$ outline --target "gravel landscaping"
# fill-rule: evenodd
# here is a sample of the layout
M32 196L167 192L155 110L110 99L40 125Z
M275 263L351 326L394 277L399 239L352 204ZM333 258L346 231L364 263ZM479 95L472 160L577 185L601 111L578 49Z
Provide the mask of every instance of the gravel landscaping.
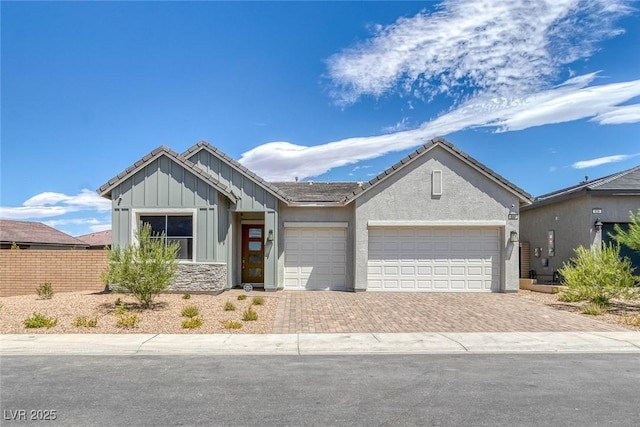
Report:
M52 299L39 299L35 294L31 295L0 298L0 333L5 334L14 333L27 334L44 333L54 334L67 333L156 333L169 334L192 333L198 334L209 333L243 333L258 334L271 333L278 303L278 297L252 292L244 301L236 298L245 291L233 290L217 295L190 295L190 299L183 299L183 294L162 294L156 298L154 308L145 310L139 309L135 299L131 295L114 293L108 294L87 292L55 293ZM26 318L31 317L35 312L56 320L57 324L50 328L26 328L23 323ZM198 317L202 319L202 325L192 329L182 328L183 321L189 318L182 316L183 309L188 306L196 306L199 312ZM252 309L259 315L256 321L242 321L244 310L250 306L255 295L261 297L264 305L253 305ZM125 328L117 326L118 318L129 317L135 314L139 320L135 327ZM88 320L97 318L97 325L93 327L73 325L81 315ZM242 325L239 329L227 329L222 325L226 321L235 321ZM225 311L224 306L228 301L236 307L235 311ZM117 314L116 303L119 299L124 308Z
M526 290L520 290L517 295L523 298L541 303L558 310L566 311L579 314L586 317L604 322L621 326L631 330L640 331L640 300L633 301L613 300L607 313L602 315L596 316L582 314L581 311L586 302L572 302L572 303L560 301L558 299L559 294L552 294L537 292Z

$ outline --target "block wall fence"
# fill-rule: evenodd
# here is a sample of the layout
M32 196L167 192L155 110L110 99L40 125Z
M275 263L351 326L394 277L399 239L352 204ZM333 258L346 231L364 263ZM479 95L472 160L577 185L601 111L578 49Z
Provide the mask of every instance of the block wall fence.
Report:
M97 291L105 290L105 286L100 279L100 274L106 269L108 258L106 251L100 250L0 250L0 297L36 294L36 288L46 282L51 283L54 292Z

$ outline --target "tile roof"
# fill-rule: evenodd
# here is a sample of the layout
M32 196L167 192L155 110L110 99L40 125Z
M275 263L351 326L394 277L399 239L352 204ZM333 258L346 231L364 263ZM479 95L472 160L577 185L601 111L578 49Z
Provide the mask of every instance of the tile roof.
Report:
M152 161L161 156L165 155L186 169L224 194L235 202L239 198L232 193L231 189L223 185L209 174L182 156L173 151L164 145L157 148L142 158L100 187L96 192L103 197L110 197L111 192L115 187Z
M435 147L438 146L442 147L458 158L465 161L481 171L484 174L516 194L523 202L530 203L533 201L533 196L523 190L489 168L476 160L443 138L437 137L426 143L374 178L360 187L346 198L347 203L356 198L363 193L383 180L394 174L399 170L423 155Z
M536 206L570 198L586 192L617 192L629 194L640 194L640 165L632 168L600 178L592 180L586 180L576 185L568 187L536 197L532 206Z
M112 241L111 230L106 230L102 231L78 236L76 238L84 242L91 247L106 246L112 245Z
M83 247L87 247L86 243L65 233L54 228L39 222L20 221L0 219L0 242L5 243L30 244L57 245Z
M324 202L343 203L347 196L358 190L360 184L356 182L320 182L309 181L305 182L273 182L272 184L284 192L291 202Z
M287 195L279 189L256 174L214 146L205 141L201 141L181 153L183 157L188 158L194 155L201 150L205 150L213 154L224 161L229 165L249 177L254 181L262 186L284 202L288 202Z

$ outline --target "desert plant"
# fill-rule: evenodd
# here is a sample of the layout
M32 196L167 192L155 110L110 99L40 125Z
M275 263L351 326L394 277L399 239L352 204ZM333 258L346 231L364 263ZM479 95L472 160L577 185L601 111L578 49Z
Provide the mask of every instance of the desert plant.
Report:
M124 315L127 311L126 306L125 306L122 304L117 304L115 307L115 314L118 316Z
M23 322L26 328L43 328L41 327L51 328L57 324L57 319L53 319L43 315L39 313L34 312L32 316L27 318Z
M113 285L131 292L138 300L144 308L150 308L155 297L160 293L168 289L175 277L178 267L176 256L179 249L179 243L167 243L164 233L158 236L152 236L149 224L143 222L136 233L136 243L124 248L116 248L108 249L109 263L107 270L102 273L101 278L106 285Z
M624 316L622 319L623 323L633 326L640 327L640 315L636 315L634 316Z
M264 303L264 298L262 297L253 297L252 300L252 304L257 306L259 305L263 305Z
M235 305L229 301L227 301L224 306L224 311L235 311L236 309Z
M242 300L246 300L247 298L247 296L243 294L239 295L238 294L237 300L242 301Z
M199 309L195 306L187 306L182 309L182 315L183 317L194 318L199 315Z
M133 313L135 314L127 315L119 315L116 322L116 326L122 328L132 328L136 326L139 321L137 314Z
M40 299L50 299L52 298L54 293L50 282L45 282L40 285L36 288L36 292Z
M580 311L584 314L596 316L605 314L607 311L607 305L600 304L596 302L588 302Z
M564 277L564 284L569 288L559 297L564 301L578 301L585 300L606 307L612 298L621 297L633 297L632 291L636 280L629 259L620 259L618 245L605 244L601 250L592 251L581 246L575 249L576 257L572 258L569 262L565 262L559 272Z
M636 213L630 212L630 219L631 221L627 230L623 230L618 223L614 225L615 234L609 234L617 243L625 245L634 251L640 253L640 208Z
M245 310L244 310L242 319L245 321L254 321L258 319L258 314L257 312L253 310L251 306L250 306Z
M88 318L85 316L79 316L73 321L73 326L78 327L96 327L98 322L98 318L96 317L92 318Z
M190 318L183 320L182 325L183 328L187 329L191 329L200 327L203 323L203 322L202 318L198 317L190 317Z
M239 329L243 326L241 322L237 321L229 320L225 320L227 321L221 321L221 323L225 329Z
M182 299L183 299L187 300L191 298L191 294L187 293L186 293L182 295Z

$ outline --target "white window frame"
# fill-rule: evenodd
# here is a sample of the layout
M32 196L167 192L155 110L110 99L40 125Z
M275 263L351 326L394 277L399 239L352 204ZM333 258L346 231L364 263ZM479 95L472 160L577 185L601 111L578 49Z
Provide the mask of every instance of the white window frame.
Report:
M433 170L432 173L432 195L435 196L441 196L443 193L443 189L442 170Z
M193 263L197 258L196 249L197 251L197 208L139 208L131 210L131 220L132 224L131 231L131 240L134 244L138 244L136 237L140 220L140 216L149 215L164 215L168 216L191 215L193 223L192 250L192 259L178 259L179 263Z

